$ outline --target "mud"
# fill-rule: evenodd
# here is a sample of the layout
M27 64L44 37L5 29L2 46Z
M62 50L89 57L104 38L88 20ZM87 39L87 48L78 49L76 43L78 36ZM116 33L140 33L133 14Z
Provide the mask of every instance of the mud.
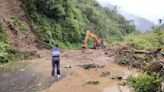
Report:
M105 88L109 89L115 85L119 85L121 81L117 79L112 79L113 76L118 76L124 78L125 76L129 76L137 72L136 70L130 70L126 67L117 65L114 61L114 57L110 57L106 55L104 51L100 50L91 50L89 49L83 52L80 50L67 50L62 52L61 59L61 64L62 78L58 81L56 77L51 77L51 56L50 52L46 52L41 58L30 60L25 60L20 63L16 62L13 63L9 65L4 65L4 66L0 68L0 75L1 73L0 80L0 92L102 92L106 92ZM100 66L105 65L104 67L100 68L96 68L86 69L79 67L79 65L81 66L85 64L94 64ZM101 77L103 73L104 77ZM117 90L119 89L114 89Z
M7 65L7 68L3 67L0 68L0 75L1 73L0 80L0 92L36 92L40 90L42 90L48 87L53 83L56 81L58 81L57 78L52 78L51 76L46 79L48 80L42 80L38 77L40 77L38 73L34 71L34 68L32 64L29 64L17 63L14 67L14 65ZM17 64L21 64L19 65ZM23 67L22 65L23 64Z

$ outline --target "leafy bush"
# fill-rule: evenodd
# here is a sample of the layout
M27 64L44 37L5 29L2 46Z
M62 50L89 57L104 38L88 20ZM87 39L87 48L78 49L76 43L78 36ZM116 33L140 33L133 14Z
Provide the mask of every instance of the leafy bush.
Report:
M4 34L5 29L2 23L0 21L0 65L2 63L6 63L10 61L14 61L18 59L22 59L23 58L23 54L19 52L18 52L15 50L11 48L10 43L9 45L5 32Z
M128 81L131 86L134 87L135 91L138 92L155 92L159 91L160 92L159 89L160 91L160 85L163 80L163 79L157 76L153 77L154 76L150 76L146 74L143 74L138 77L132 77L128 78Z
M1 22L0 24L0 63L4 63L17 59L18 56L19 58L19 55L15 53L15 54L11 52L13 51L10 46L6 38L6 36L4 32L5 29L4 28Z
M27 24L19 19L17 18L19 17L13 16L10 18L12 19L12 23L17 27L20 29L18 30L24 31L29 30L27 28Z

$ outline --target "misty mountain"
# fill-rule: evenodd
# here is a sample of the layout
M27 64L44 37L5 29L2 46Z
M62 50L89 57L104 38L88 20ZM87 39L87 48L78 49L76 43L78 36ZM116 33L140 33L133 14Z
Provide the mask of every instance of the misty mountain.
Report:
M134 21L134 23L136 26L136 28L142 32L145 32L151 29L153 25L153 23L146 19L135 15L130 14L123 12L121 12L122 17L123 16L128 20Z
M139 31L141 32L145 32L149 30L150 30L153 25L153 23L146 19L132 14L124 12L125 11L120 11L122 10L118 7L117 6L118 10L118 13L125 17L125 19L132 21L134 21L134 24ZM97 0L100 4L101 5L104 7L108 7L109 9L113 9L114 7L114 5L109 4L111 3L105 2L100 1L102 0Z

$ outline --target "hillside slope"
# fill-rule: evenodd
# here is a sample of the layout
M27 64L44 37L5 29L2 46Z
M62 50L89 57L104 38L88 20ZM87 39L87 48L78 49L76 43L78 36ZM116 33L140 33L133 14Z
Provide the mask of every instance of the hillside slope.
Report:
M4 29L3 31L6 35L7 40L7 44L9 44L11 49L4 50L6 55L7 52L8 55L13 54L18 51L18 52L29 53L30 57L37 53L40 53L40 49L39 51L38 48L44 45L39 43L43 43L51 45L55 43L59 44L61 48L65 47L69 47L78 44L78 48L83 40L82 35L88 29L95 33L100 37L108 41L108 42L119 41L123 40L126 33L127 34L136 31L134 26L132 25L114 10L110 10L102 7L94 0L88 2L81 0L75 1L77 0L20 0L0 0L0 21ZM5 53L1 51L0 54L4 54ZM4 58L4 56L0 56L0 57ZM6 48L0 47L4 49ZM11 50L14 49L14 53L13 50Z
M34 42L36 39L36 37L30 28L29 22L26 16L26 13L25 13L23 8L21 7L22 5L20 1L18 0L0 0L0 12L1 10L0 17L0 21L3 25L3 26L5 29L5 31L4 31L7 36L8 42L10 43L11 47L17 50L25 52L26 51L33 51L37 49L36 46L35 42ZM23 27L24 25L26 28L26 30L22 30L20 27L23 25L20 23L24 23ZM19 25L14 25L17 24L18 24L19 22Z
M83 0L33 0L22 0L24 8L25 8L34 24L35 27L40 36L46 43L51 44L58 43L62 41L64 43L81 43L82 37L81 39L81 35L85 33L85 31L89 29L90 30L94 32L99 36L102 38L106 39L108 42L117 41L123 40L125 34L135 31L135 27L132 25L130 25L129 21L127 21L120 15L114 10L106 9L100 6L96 0L85 1Z
M40 44L40 42L37 35L33 29L30 22L26 16L26 12L25 14L23 7L22 9L22 2L21 4L20 0L0 0L0 64L3 63L5 63L11 61L15 61L18 59L27 59L36 58L40 57L44 55L41 50L38 49L38 47L42 47L43 46L38 44Z
M98 3L94 0L88 2L71 0L72 1L58 1L52 0L52 2L48 1L45 2L50 2L45 4L44 0L39 1L35 0L35 1L31 0L25 1L22 0L22 2L18 0L0 0L0 12L1 10L0 16L0 20L3 24L5 28L5 32L9 41L14 49L18 49L21 51L32 51L36 49L36 39L38 36L46 42L50 44L52 44L56 42L56 40L67 42L67 41L72 43L81 42L82 39L80 38L83 33L88 29L94 32L95 32L101 37L108 40L108 41L113 39L117 40L121 40L126 32L128 33L134 31L136 31L135 30L132 25L131 25L121 16L117 14L115 14L115 12L111 10L107 10L98 5ZM24 7L27 11L26 13L22 7ZM61 7L60 5L66 5L65 7ZM27 17L31 17L30 21ZM44 9L48 9L46 11L42 10ZM26 31L22 30L23 29L25 29L26 27ZM35 30L31 29L35 28ZM41 6L43 7L38 7ZM50 7L52 8L47 8Z

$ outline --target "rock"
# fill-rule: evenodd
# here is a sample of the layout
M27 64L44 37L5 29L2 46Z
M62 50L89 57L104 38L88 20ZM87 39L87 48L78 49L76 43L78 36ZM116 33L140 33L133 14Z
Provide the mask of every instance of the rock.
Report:
M117 79L115 77L111 77L111 79Z
M107 72L103 72L100 76L101 77L106 77L110 76L110 72L108 70Z
M66 65L65 68L72 68L71 65Z
M108 55L108 52L103 53L106 55Z
M124 86L128 83L124 80L123 80L118 84Z
M116 76L115 75L111 75L110 78L114 80L115 78L116 80Z
M112 75L111 78L111 79L115 79L122 80L122 77L120 76L116 76Z
M24 67L23 69L20 69L21 72L25 71Z
M122 77L120 76L115 77L119 80L122 80Z

